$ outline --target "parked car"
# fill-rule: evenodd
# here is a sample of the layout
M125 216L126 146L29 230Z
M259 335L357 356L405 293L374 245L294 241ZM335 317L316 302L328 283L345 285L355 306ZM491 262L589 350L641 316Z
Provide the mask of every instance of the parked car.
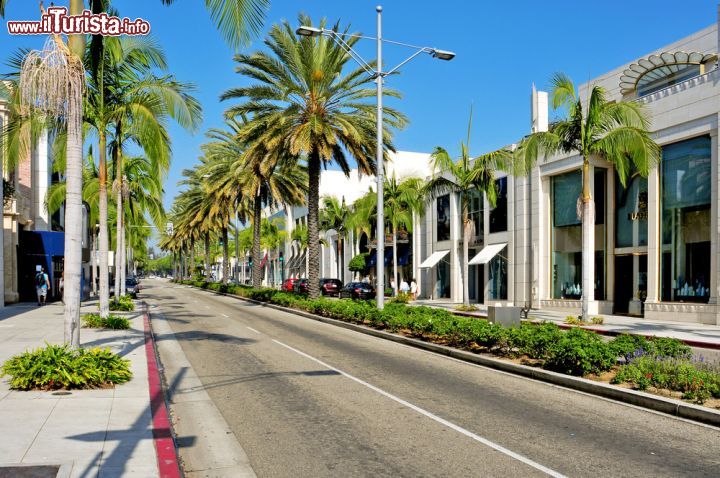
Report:
M128 277L130 278L126 278L126 294L130 295L134 298L139 293L140 289L139 283L136 278L132 277Z
M326 278L322 278L320 281L320 291L323 296L338 296L341 288L344 286L341 281L337 279Z
M364 299L371 299L375 298L375 290L373 286L367 283L361 282L350 282L340 289L339 296L341 298Z
M281 287L281 291L288 292L293 292L295 283L296 283L301 279L297 278L288 278L282 283Z
M299 279L295 282L293 286L293 290L295 293L306 294L308 293L308 279L302 278L304 279Z

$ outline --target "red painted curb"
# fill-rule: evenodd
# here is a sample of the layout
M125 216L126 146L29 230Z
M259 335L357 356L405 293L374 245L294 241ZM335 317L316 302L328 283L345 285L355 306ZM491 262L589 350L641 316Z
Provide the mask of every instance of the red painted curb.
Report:
M160 478L180 478L181 475L168 412L163 395L159 371L155 353L154 341L150 327L149 315L147 311L143 317L144 323L145 346L147 361L149 386L153 427L153 436L157 457Z

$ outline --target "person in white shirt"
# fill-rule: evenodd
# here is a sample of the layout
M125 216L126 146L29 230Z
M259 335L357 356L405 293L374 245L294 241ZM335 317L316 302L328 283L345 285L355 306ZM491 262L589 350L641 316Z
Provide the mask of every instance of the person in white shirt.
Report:
M418 290L418 286L416 281L414 277L411 281L410 287L410 291L413 300L417 300Z

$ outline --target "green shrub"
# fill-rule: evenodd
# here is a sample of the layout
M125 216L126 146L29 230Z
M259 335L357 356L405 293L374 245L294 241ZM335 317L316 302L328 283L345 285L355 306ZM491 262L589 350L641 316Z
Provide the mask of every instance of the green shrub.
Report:
M628 357L637 351L647 352L649 349L649 342L644 336L625 334L621 334L610 341L608 344L610 348L616 356Z
M103 319L98 313L89 313L82 316L83 326L87 328L103 328L121 330L130 329L130 323L128 319L110 314L107 318Z
M454 310L466 312L471 312L479 310L476 306L472 305L468 305L460 304L456 306L455 305Z
M691 348L678 339L663 337L653 337L651 340L651 347L649 351L652 354L663 357L682 358L690 358L692 354Z
M132 300L129 296L121 296L119 299L117 298L111 301L109 305L110 311L133 311L135 308L134 304Z
M562 338L563 334L561 330L556 324L549 322L545 322L541 324L524 323L519 327L507 329L506 334L507 345L508 351L512 353L516 351L520 354L529 356L530 358L539 359L545 358L552 346Z
M20 390L43 389L41 390L90 388L123 383L131 380L130 362L113 353L108 349L84 349L72 350L66 345L51 345L46 343L45 347L23 353L15 356L3 363L0 376L10 376L10 382L11 388Z
M568 315L566 318L565 323L571 325L581 325L585 322L583 322L581 317Z
M600 373L608 370L616 363L616 356L608 345L596 334L579 328L575 328L564 333L560 339L550 347L544 364L545 368L567 374L581 376L591 373Z
M399 292L398 295L388 300L388 303L395 303L408 304L410 301L412 297L410 293Z
M591 320L592 324L598 325L602 325L604 322L604 318L600 316L595 316L597 317L592 317Z
M683 398L701 403L712 397L720 398L720 370L716 364L711 364L686 358L680 358L660 357L652 355L644 355L634 359L628 364L622 366L614 378L612 383L630 383L640 390L644 390L651 386L662 389L683 392Z

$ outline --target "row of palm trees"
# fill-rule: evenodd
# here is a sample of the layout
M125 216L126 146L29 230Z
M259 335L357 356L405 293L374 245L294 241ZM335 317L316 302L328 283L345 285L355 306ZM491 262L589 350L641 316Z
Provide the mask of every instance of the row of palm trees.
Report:
M66 154L65 177L65 321L65 342L79 348L79 324L81 269L82 205L84 172L82 150L89 127L94 127L99 139L98 196L99 239L101 271L101 312L105 317L108 313L107 256L107 153L113 157L116 170L117 199L116 242L124 244L123 203L126 185L123 163L126 144L137 143L154 166L154 174L167 170L168 155L166 130L155 127L164 125L162 116L170 116L183 125L195 124L199 118L199 106L187 93L187 85L176 84L171 77L155 78L166 82L165 88L151 83L133 85L127 81L150 66L160 66L151 55L127 61L130 56L123 54L133 48L113 48L114 38L93 36L88 50L88 38L84 35L69 35L66 43L59 35L51 37L43 50L24 53L21 72L16 78L15 91L16 107L13 112L13 121L25 123L14 141L8 141L11 162L27 151L30 133L39 129L28 126L28 118L45 120L43 127L54 129ZM260 31L269 4L267 0L239 0L232 2L206 2L206 6L215 24L228 44L235 48L245 45ZM96 14L106 12L115 13L109 0L68 0L70 15L79 15L86 7ZM144 101L119 111L106 108L118 99L144 89ZM0 17L4 17L7 0L0 0ZM88 101L94 90L96 102ZM12 145L21 147L12 154ZM133 116L130 122L125 120L126 116ZM173 0L162 0L167 5ZM123 248L119 249L121 261Z
M226 111L227 129L210 133L201 165L186 176L189 189L178 197L174 213L182 227L173 234L182 242L171 247L181 248L197 239L197 225L210 219L217 213L188 212L192 190L201 191L208 202L249 219L254 227L252 257L260 258L260 229L262 208L303 203L308 207L307 226L309 295L319 296L320 229L335 229L339 234L338 249L351 221L345 220L346 211L326 199L320 208L319 186L321 169L333 164L349 175L352 156L361 174L375 174L375 121L373 80L360 68L351 69L349 55L334 41L326 37L298 37L288 21L273 26L265 40L266 50L236 56L237 72L252 84L232 89L220 96L223 101L239 101ZM644 176L659 162L660 150L647 132L651 121L640 103L608 101L604 88L593 86L583 102L570 78L558 73L551 79L551 104L561 117L546 131L533 133L512 146L472 158L468 140L460 146L460 157L454 160L445 148L437 147L432 156L435 176L423 189L429 198L450 192L459 195L463 229L463 277L467 277L468 244L474 225L468 209L473 194L482 193L493 208L497 195L495 175L499 171L526 176L541 158L555 154L580 154L583 165L582 221L584 226L583 257L583 313L585 317L592 293L594 237L591 233L593 206L590 190L590 160L601 159L612 163L623 185L632 170ZM412 228L412 214L423 214L422 195L412 190L421 184L405 184L392 178L386 186L392 193L384 199L395 246L398 230ZM391 132L406 125L407 119L396 110L385 108L385 151L392 151ZM375 212L372 193L356 202L355 210L366 213L365 228ZM350 46L358 39L336 24L332 26ZM260 262L253 262L253 283L260 284ZM297 23L312 26L312 21L301 14ZM406 206L393 213L393 202L404 201ZM468 301L468 280L464 280L464 301ZM385 90L385 94L399 98L398 92ZM323 19L318 26L324 28L327 22ZM220 224L229 224L226 216Z

